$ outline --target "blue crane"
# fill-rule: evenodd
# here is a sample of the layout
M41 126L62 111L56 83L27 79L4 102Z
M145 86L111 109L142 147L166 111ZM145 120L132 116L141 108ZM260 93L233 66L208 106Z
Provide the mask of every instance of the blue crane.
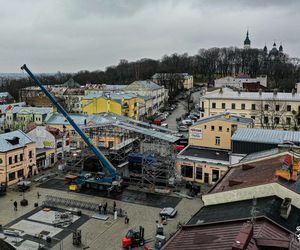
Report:
M41 89L43 93L44 93L63 115L67 120L70 124L81 137L95 155L103 167L109 172L109 176L101 176L101 178L97 177L82 179L83 182L88 183L89 186L94 186L98 184L98 186L102 184L111 190L114 189L119 189L122 183L121 176L117 172L115 168L109 161L101 152L91 141L69 115L62 106L57 100L43 85L33 74L27 67L25 63L21 68L21 69L26 71L28 74Z

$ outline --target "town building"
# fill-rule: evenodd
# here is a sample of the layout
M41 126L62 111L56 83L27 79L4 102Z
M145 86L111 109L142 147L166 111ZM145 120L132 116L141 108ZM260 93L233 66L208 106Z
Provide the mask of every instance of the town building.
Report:
M250 91L259 91L259 89L266 89L267 87L267 76L261 76L253 78L252 78L247 75L243 74L239 74L238 76L229 76L217 79L214 80L214 87L218 88L222 88L227 87L235 89Z
M177 155L176 164L178 174L186 181L194 183L201 183L212 184L219 180L219 178L225 174L231 164L239 161L243 157L236 155L233 159L230 152L231 148L231 137L237 128L252 128L255 122L250 118L245 118L234 115L231 115L229 112L208 117L202 118L189 128L189 145Z
M295 250L300 248L300 244L295 233L300 221L300 209L288 204L289 213L287 217L283 218L283 213L287 211L284 205L285 200L279 198L275 196L267 197L234 202L229 202L221 204L202 207L191 219L188 223L181 228L161 249L165 250L194 249L212 249L233 250L254 249L258 250L273 249L286 249Z
M143 96L152 97L153 99L153 104L152 108L147 112L153 114L157 112L160 107L161 107L167 102L168 98L168 91L163 86L159 86L159 85L149 80L146 80L142 81L136 81L130 84L123 89L127 93L135 93L136 95Z
M274 196L274 195L282 199L289 198L291 199L291 204L299 209L300 207L300 196L299 183L300 179L297 177L299 173L300 154L294 149L279 148L268 151L256 153L247 156L238 163L233 165L229 170L207 193L201 197L206 206L239 201L263 197Z
M180 89L189 90L193 88L193 76L188 74L189 73L155 73L151 78L152 81L160 85L165 86L165 87L170 86L170 82L173 81L174 81L181 86L179 86Z
M295 146L300 146L300 131L292 131L272 130L268 129L246 128L238 128L233 135L231 139L232 143L232 150L233 154L243 154L245 155L257 152L276 148L280 146L283 147L291 148Z
M17 103L12 103L0 105L0 117L5 117L6 114L6 110L9 110L13 107L25 107L26 105L26 103L24 102L19 102Z
M254 125L254 119L234 115L228 112L223 113L202 118L192 125L189 129L189 145L197 147L205 147L210 148L230 150L231 148L231 137L238 128L252 128Z
M63 132L56 128L52 127L41 126L37 126L27 133L27 134L32 140L36 142L37 156L36 155L37 161L37 167L40 169L44 169L54 165L57 161L64 158L64 154L70 151L70 141L68 132Z
M103 94L90 94L82 99L82 110L84 114L94 114L110 112L118 115L122 115L126 116L130 118L137 119L139 118L137 96L131 93L105 93Z
M19 130L15 131L11 132L0 135L0 183L5 183L9 186L17 182L25 177L29 177L38 173L36 162L36 147L35 142L28 137L25 133Z
M265 92L261 91L255 92L250 92L234 91L228 88L223 88L210 92L208 92L200 98L200 106L202 109L201 115L205 117L229 111L231 114L254 119L256 127L274 129L286 129L288 130L293 129L300 124L300 119L298 119L297 115L300 110L300 94L295 91L291 93L286 93L274 91L275 92Z
M42 107L44 108L36 107L19 107L15 106L17 107L12 107L6 111L5 126L6 128L15 130L16 129L20 129L24 131L27 129L30 124L43 125L46 118L48 114L52 112L53 110L52 108Z
M0 92L0 105L11 103L15 101L13 97L12 97L10 93L6 92Z

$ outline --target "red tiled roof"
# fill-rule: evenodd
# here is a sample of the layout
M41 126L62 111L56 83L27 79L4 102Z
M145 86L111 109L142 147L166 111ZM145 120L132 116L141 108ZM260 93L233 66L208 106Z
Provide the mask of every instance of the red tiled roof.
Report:
M242 221L224 222L212 224L189 226L185 226L175 235L171 238L163 248L165 250L179 250L183 249L188 250L212 250L210 249L219 250L224 250L231 249L236 239L242 228L245 221L241 220ZM254 232L246 248L247 250L251 250L258 249L256 250L264 249L263 246L267 246L276 247L274 246L288 247L290 236L289 232L286 231L270 221L264 218L256 219L254 226ZM300 243L295 241L294 241L291 248L293 250L300 249Z
M275 182L279 179L275 175L275 171L281 167L285 157L285 156L279 156L272 159L263 160L248 164L246 167L240 166L231 168L223 177L208 193L215 193L225 191L233 190L253 186Z

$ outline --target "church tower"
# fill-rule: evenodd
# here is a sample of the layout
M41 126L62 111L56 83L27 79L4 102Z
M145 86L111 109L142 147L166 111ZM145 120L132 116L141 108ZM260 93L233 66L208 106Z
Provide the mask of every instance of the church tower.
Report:
M244 49L249 49L251 46L251 42L249 38L249 33L247 29L246 39L244 41Z

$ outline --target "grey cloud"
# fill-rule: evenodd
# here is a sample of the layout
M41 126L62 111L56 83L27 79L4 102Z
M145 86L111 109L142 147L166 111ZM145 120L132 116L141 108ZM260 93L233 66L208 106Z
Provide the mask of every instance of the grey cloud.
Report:
M286 52L293 56L300 56L299 41L299 28L300 18L296 12L299 8L300 1L283 1L205 0L192 0L188 1L170 0L126 0L122 1L110 0L105 1L87 0L46 0L42 1L29 0L21 1L2 1L0 12L0 72L18 72L20 64L27 63L36 71L43 72L67 71L74 72L83 69L93 70L98 69L103 69L107 66L117 64L120 59L134 60L147 57L154 58L160 58L165 54L187 52L194 55L200 48L238 46L242 46L247 27L250 31L250 38L254 47L263 47L266 41L269 48L275 40L282 43Z

